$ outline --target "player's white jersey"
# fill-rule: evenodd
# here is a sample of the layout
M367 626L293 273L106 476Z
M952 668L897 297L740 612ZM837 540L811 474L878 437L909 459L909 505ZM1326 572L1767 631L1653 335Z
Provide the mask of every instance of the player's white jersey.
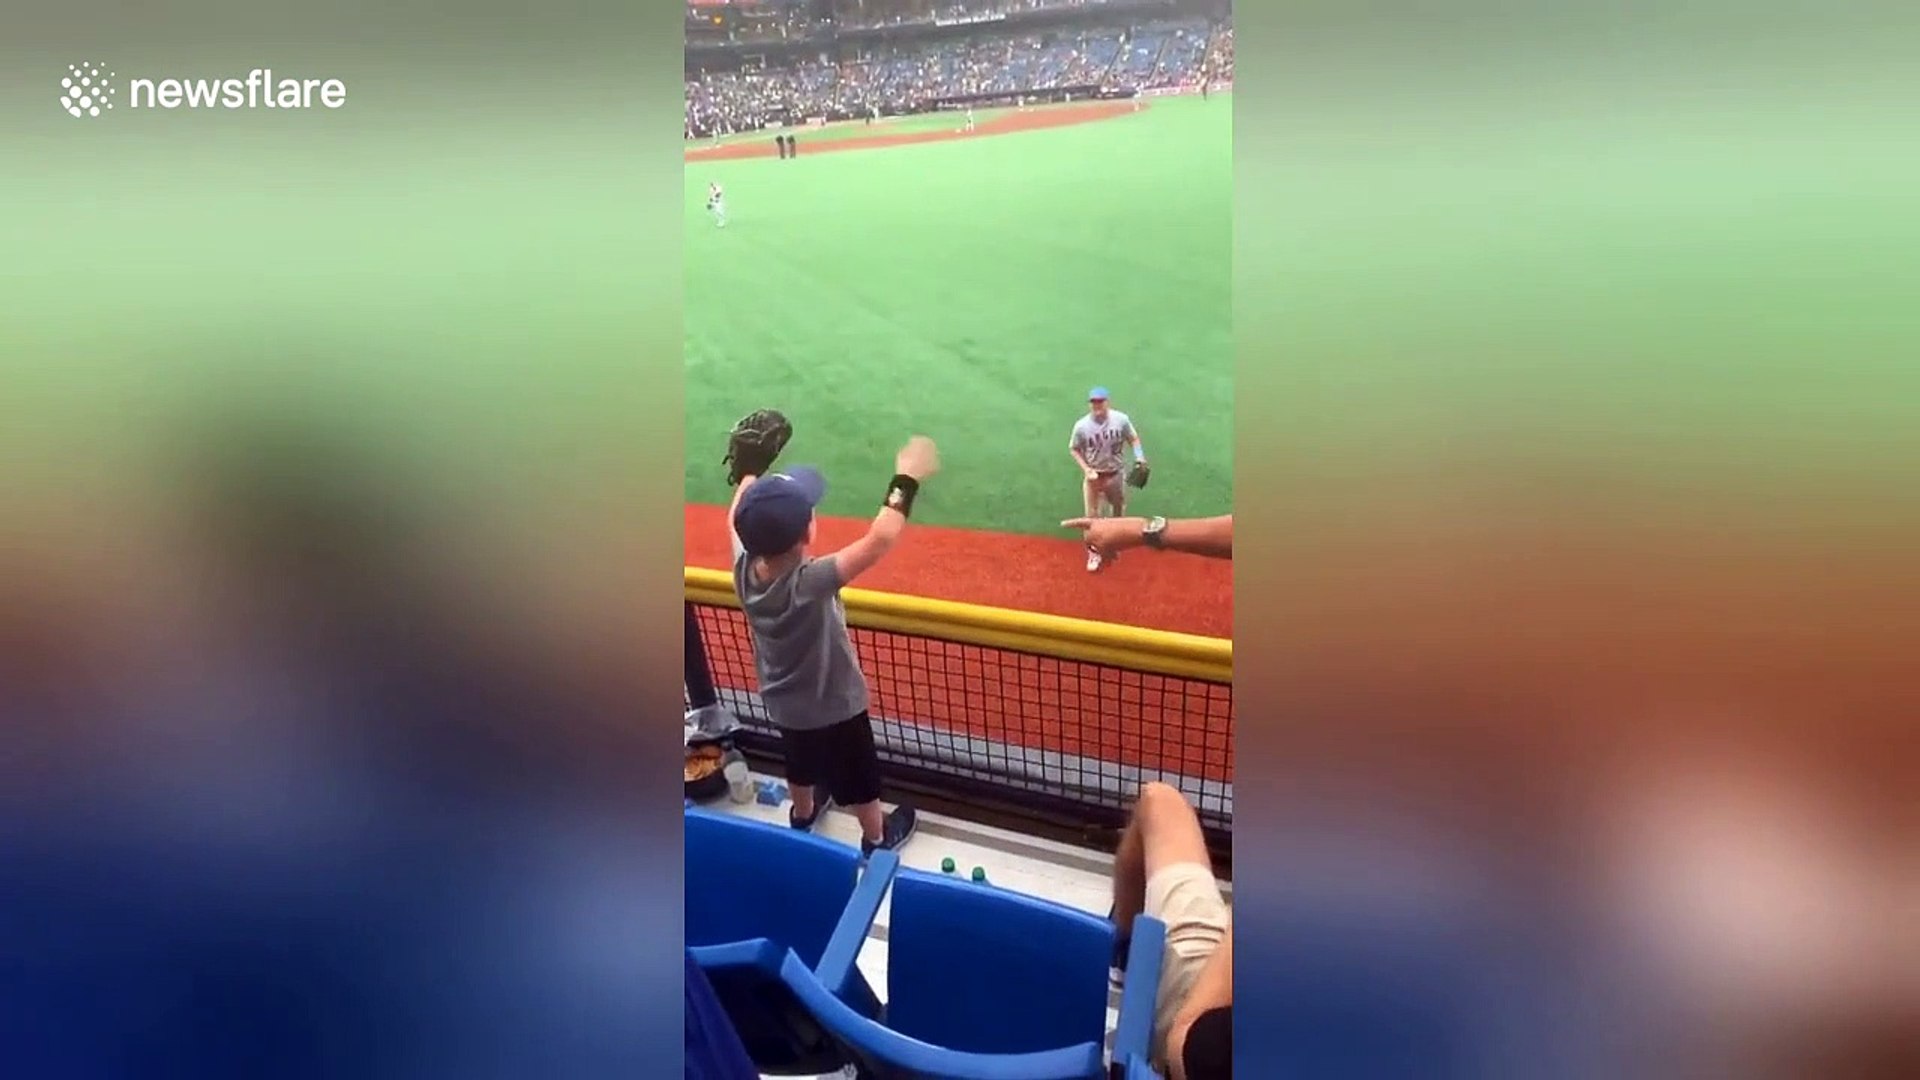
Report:
M1077 420L1072 432L1070 447L1082 456L1091 467L1102 472L1118 472L1123 466L1124 451L1132 442L1134 431L1129 416L1116 409L1109 409L1104 422L1097 420L1090 413Z

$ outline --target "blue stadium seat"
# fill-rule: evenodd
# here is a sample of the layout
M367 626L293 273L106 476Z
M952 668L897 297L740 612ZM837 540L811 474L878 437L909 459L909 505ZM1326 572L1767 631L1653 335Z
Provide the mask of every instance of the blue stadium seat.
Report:
M1103 919L1040 899L986 885L908 870L895 880L888 932L888 997L884 1022L859 1015L829 989L853 958L832 957L812 972L797 955L784 961L782 978L864 1071L876 1080L1098 1080L1106 1075L1103 1050L1112 926Z
M1161 1080L1150 1065L1155 1007L1164 961L1166 926L1161 920L1142 915L1135 918L1128 953L1126 974L1111 1053L1114 1074L1124 1080Z
M691 808L685 812L685 940L689 953L707 976L758 1069L769 1074L817 1074L834 1071L847 1064L843 1052L787 987L780 972L789 955L811 970L830 962L836 974L822 985L857 1015L871 1017L881 1013L877 996L852 961L869 932L887 888L899 866L897 855L876 852L862 875L856 849L777 825Z

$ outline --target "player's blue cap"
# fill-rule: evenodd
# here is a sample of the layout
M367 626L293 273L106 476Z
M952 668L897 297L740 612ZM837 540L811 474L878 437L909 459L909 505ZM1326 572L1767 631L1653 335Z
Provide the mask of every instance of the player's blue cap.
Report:
M1091 401L1104 401L1109 398L1109 394L1107 390L1104 386L1095 386L1089 392L1088 399Z
M816 507L825 494L826 482L818 470L808 467L795 467L781 473L769 474L756 480L740 498L733 515L733 527L745 550L752 556L770 557L790 551L805 539Z

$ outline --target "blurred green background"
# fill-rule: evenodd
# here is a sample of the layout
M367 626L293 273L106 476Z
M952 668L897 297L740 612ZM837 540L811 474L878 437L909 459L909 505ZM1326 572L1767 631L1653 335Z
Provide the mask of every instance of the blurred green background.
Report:
M468 10L475 23L363 4L321 12L201 3L163 17L135 12L105 22L77 12L24 14L4 54L0 122L9 150L0 166L7 303L0 315L10 425L38 448L21 465L88 470L165 500L193 447L226 425L263 426L271 415L336 434L418 486L421 504L460 500L492 518L603 497L586 489L639 484L637 432L678 426L679 267L677 218L640 213L648 202L671 205L677 191L677 40L656 41L642 15L573 12L535 16L484 3ZM50 96L71 58L104 60L120 76L220 78L267 66L283 77L340 77L349 87L340 110L118 110L75 121ZM662 133L657 140L609 138L618 131ZM634 77L650 54L658 73Z
M595 169L586 129L572 125L535 125L513 139L462 128L433 132L314 129L303 117L268 130L201 131L194 137L130 145L115 132L77 131L63 153L12 179L11 193L41 210L14 223L8 245L31 256L32 274L14 277L0 345L23 364L7 395L22 424L56 420L70 431L76 407L102 425L89 451L137 448L148 423L165 429L269 399L366 439L406 446L407 456L461 470L483 460L501 483L541 469L556 449L566 458L633 452L627 441L641 404L633 305L646 302L629 267L638 229L618 225L631 194L632 172L604 159ZM165 129L175 116L149 116L142 127ZM652 384L673 386L678 365L670 365ZM555 428L572 433L572 446L553 445ZM584 393L582 383L599 383L615 396ZM100 193L82 206L69 201L75 191ZM550 171L572 158L563 180Z

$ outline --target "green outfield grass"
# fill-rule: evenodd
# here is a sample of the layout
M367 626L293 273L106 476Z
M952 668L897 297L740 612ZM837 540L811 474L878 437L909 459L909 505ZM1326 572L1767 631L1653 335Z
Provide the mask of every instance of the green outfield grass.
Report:
M1046 534L1078 509L1078 479L1065 445L1090 385L1105 384L1142 430L1156 475L1137 508L1173 516L1218 513L1229 507L1232 493L1231 214L1231 98L1166 100L1143 112L1085 125L995 137L798 158L688 164L686 175L685 314L689 501L719 503L729 496L719 462L731 421L757 406L781 407L794 419L797 435L783 460L823 466L832 487L824 512L865 516L876 505L900 439L915 431L938 439L947 464L916 520ZM725 185L730 221L716 229L703 208L709 181Z

